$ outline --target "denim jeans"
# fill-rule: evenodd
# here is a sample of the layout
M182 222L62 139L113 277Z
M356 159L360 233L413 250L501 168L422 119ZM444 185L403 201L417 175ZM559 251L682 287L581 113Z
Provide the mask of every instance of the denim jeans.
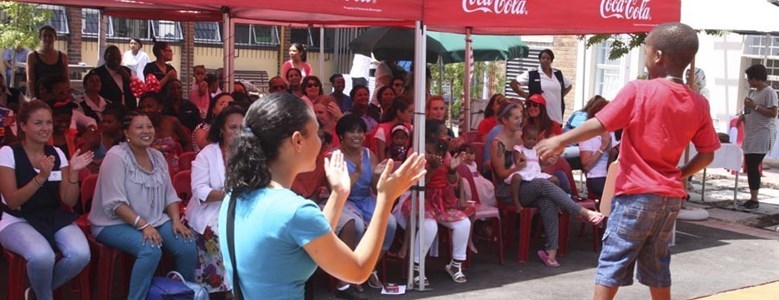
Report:
M136 300L146 299L151 281L162 255L162 249L143 241L142 232L127 224L121 224L104 227L96 238L100 242L132 255L136 257L131 274L127 299ZM197 259L197 250L194 241L175 236L172 227L173 222L169 221L156 228L162 238L162 248L169 251L175 258L176 270L182 274L187 281L194 281L194 276Z
M64 227L55 233L55 241L62 255L61 259L55 262L55 253L47 241L31 226L25 222L18 222L10 225L0 232L0 242L3 248L25 258L27 262L27 275L32 289L38 299L53 299L53 290L63 285L80 273L90 260L90 249L86 238L81 230L77 226L72 224Z

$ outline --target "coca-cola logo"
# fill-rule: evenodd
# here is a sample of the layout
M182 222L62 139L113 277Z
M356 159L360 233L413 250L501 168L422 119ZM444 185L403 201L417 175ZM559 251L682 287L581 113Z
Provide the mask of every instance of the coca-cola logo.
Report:
M497 14L528 15L527 6L527 0L462 0L462 5L463 11L467 13L480 12Z
M608 18L629 19L636 20L651 20L651 8L647 6L650 0L601 0L600 11L602 18Z

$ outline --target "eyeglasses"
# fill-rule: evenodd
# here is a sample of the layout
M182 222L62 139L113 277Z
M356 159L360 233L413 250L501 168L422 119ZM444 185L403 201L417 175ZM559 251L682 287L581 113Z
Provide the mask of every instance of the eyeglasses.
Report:
M541 105L537 103L528 101L526 104L526 106L530 108L531 107L540 107Z
M396 83L392 85L395 87L402 87L405 85L402 83Z
M319 88L320 86L320 85L315 83L312 83L305 86L308 88L314 87Z

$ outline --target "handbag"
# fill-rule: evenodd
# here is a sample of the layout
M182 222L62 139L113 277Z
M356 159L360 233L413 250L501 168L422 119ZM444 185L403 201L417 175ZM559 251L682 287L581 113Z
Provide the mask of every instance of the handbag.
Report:
M232 269L233 294L235 300L245 300L240 286L240 280L238 276L237 265L236 260L234 240L235 236L235 223L234 216L235 218L236 205L237 197L231 197L228 207L226 227L227 234L228 254L230 258Z
M206 289L197 283L186 281L182 275L175 271L170 271L166 277L153 277L147 296L147 300L209 300L209 295Z

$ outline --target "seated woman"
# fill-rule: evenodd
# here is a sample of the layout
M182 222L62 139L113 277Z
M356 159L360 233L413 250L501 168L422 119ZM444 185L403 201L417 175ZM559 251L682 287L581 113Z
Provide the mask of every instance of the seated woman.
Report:
M341 150L348 168L351 181L351 191L344 207L352 213L342 215L342 223L353 219L358 228L364 228L372 221L377 202L374 192L379 176L385 167L386 161L377 166L378 160L369 149L363 146L365 138L366 126L362 119L356 115L347 115L340 119L336 126L336 131L341 141ZM396 227L396 222L394 216L390 215L386 227L386 232L382 249L382 255L388 251L394 239ZM375 270L371 276L368 283L372 288L383 288ZM358 236L355 242L360 240L363 236Z
M321 130L322 130L331 136L331 141L330 146L334 148L340 148L340 139L338 139L335 128L338 121L343 115L333 97L328 95L323 95L316 98L313 107L318 122L320 122Z
M91 162L93 154L89 152L83 153L76 152L72 159L68 160L61 149L47 145L52 131L52 114L48 105L38 99L22 103L18 116L21 142L0 148L0 193L2 197L2 212L0 212L0 244L6 250L23 257L27 262L27 274L31 288L26 291L26 298L53 299L53 290L61 286L80 273L90 260L90 252L86 237L74 223L78 216L63 207L74 207L79 200L78 172ZM55 252L62 253L62 258L55 262Z
M301 82L303 93L302 99L308 104L312 106L318 97L324 95L322 84L320 80L317 76L309 75L304 78Z
M496 115L498 109L500 105L507 101L506 100L505 96L501 94L494 94L490 99L485 109L484 114L484 118L480 122L477 128L477 131L482 142L486 140L489 133L498 123Z
M378 124L378 119L371 115L369 102L370 98L370 94L367 87L363 85L354 86L350 92L350 97L354 104L351 109L344 114L354 114L361 117L365 123L367 132L371 132Z
M314 113L303 100L286 93L271 93L266 100L254 102L246 114L243 131L236 139L228 157L227 184L228 198L223 202L218 219L220 247L224 256L227 273L237 299L249 294L254 298L265 297L302 299L304 295L304 283L313 273L317 266L340 280L353 283L364 281L369 277L378 259L381 240L384 236L391 208L396 198L423 175L424 158L413 155L394 172L390 173L394 164L390 162L378 181L375 210L361 242L354 250L349 249L333 232L351 188L350 180L341 152L334 152L330 160L326 159L324 166L332 192L323 211L314 203L293 193L289 188L298 174L314 170L316 159L321 147Z
M99 173L99 168L108 150L112 147L119 144L123 136L120 122L123 117L124 112L122 108L118 106L112 106L106 108L102 113L102 117L99 125L98 132L99 138L97 139L87 141L82 148L89 149L94 152L94 160L88 167L90 173L95 174Z
M198 152L210 143L207 137L210 130L210 125L214 118L221 113L221 111L234 101L233 97L228 93L220 93L211 99L206 117L193 131L192 136L193 148L194 152Z
M455 194L455 187L460 180L455 170L460 165L463 154L459 153L452 157L448 151L448 129L441 120L433 119L428 119L425 124L425 150L427 162L427 172L425 188L425 221L420 226L420 230L424 230L424 241L420 240L419 235L416 235L414 259L414 271L418 272L418 266L420 259L426 256L435 239L440 224L452 230L452 259L444 268L456 283L465 283L467 279L463 271L462 263L467 259L466 249L469 245L469 238L471 230L471 222L468 217L475 213L475 207L465 205ZM405 201L402 210L406 219L416 216L411 216L411 201ZM415 280L419 280L418 276Z
M586 177L587 189L600 198L603 193L605 183L608 171L609 154L611 149L611 135L608 131L604 133L579 143L580 156L583 169L586 173ZM599 111L605 107L608 103L604 98L603 101L599 101L587 109L587 119L594 117Z
M171 79L168 84L168 95L160 95L165 97L163 114L175 117L177 117L181 123L191 131L202 121L199 108L192 101L183 98L183 84L177 79Z
M85 93L81 98L77 99L78 109L85 115L95 120L99 123L102 119L102 114L106 107L112 105L111 101L104 98L99 94L102 84L100 77L97 72L90 71L83 77L83 85Z
M411 123L413 119L414 108L411 104L411 100L404 96L400 96L391 101L391 106L385 111L386 121L377 126L372 138L375 145L375 153L379 161L382 161L388 157L388 145L391 141L391 131L394 126L400 124L406 126L410 134L414 128Z
M163 154L174 173L178 171L178 160L179 156L182 152L191 150L191 142L190 137L183 128L185 128L177 118L172 116L162 115L163 108L161 100L156 94L145 94L140 97L139 105L140 109L152 122L155 128L155 133L152 147Z
M556 257L558 246L559 217L558 212L562 210L574 215L578 215L585 220L594 224L600 224L603 220L603 215L595 211L591 211L576 204L564 191L548 180L539 178L529 181L522 181L518 189L511 189L511 185L504 182L510 175L525 168L528 161L522 156L513 161L513 147L522 143L517 133L521 129L523 115L521 106L514 103L507 103L501 106L498 119L504 128L492 142L491 150L492 152L491 165L499 185L496 188L496 196L499 201L509 205L514 205L517 211L521 211L525 205L535 207L540 211L546 238L545 249L537 252L540 259L549 267L559 267Z
M161 152L151 147L154 141L155 129L149 117L142 112L135 111L127 113L122 120L122 129L127 141L110 148L101 166L89 218L92 233L98 241L136 257L132 270L127 298L134 300L146 299L153 275L162 256L162 249L169 250L175 259L175 269L183 275L187 281L195 281L194 273L197 257L197 248L192 241L193 233L181 222L179 206L180 200L173 187L168 172L167 164Z
M198 248L198 259L195 271L195 281L205 287L209 293L226 292L231 290L224 280L224 266L222 260L222 255L218 248L219 240L217 225L217 218L221 203L226 194L224 190L225 174L225 159L229 152L232 141L240 132L244 114L244 110L237 106L230 106L217 116L210 128L208 138L212 143L199 152L192 164L191 177L192 197L189 201L186 211L186 219L189 225L196 233L196 244Z
M385 122L391 120L387 118L387 116L389 110L397 96L392 86L386 85L379 89L377 94L379 106L371 105L371 114L377 121L381 122Z
M525 104L527 109L526 114L526 119L522 126L531 125L538 129L538 142L549 137L561 134L562 130L560 126L553 121L551 119L547 113L546 100L541 94L534 94L528 98ZM559 186L566 192L570 192L571 183L568 179L566 172L570 172L571 167L566 159L556 159L552 161L546 161L543 167L544 172L556 177L559 182Z

